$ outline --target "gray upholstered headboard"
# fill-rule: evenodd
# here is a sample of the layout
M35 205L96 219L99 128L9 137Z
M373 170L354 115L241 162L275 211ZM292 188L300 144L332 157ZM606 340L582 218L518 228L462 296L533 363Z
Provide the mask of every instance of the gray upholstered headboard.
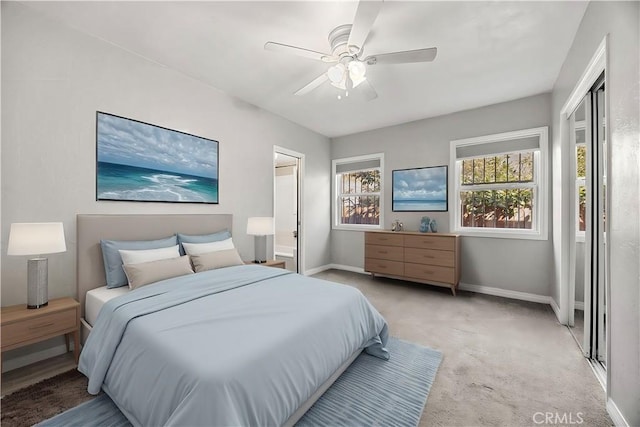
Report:
M81 314L84 318L85 300L86 291L106 285L104 266L100 244L100 239L113 240L152 240L172 235L177 233L194 234L206 234L227 229L232 231L232 214L153 214L149 215L139 214L126 215L78 214L77 221L77 293L80 302Z

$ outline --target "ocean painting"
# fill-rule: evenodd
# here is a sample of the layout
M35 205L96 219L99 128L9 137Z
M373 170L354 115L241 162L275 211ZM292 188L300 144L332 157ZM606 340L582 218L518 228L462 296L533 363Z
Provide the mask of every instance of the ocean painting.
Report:
M96 186L97 200L110 200L198 203L218 203L218 142L216 141L97 111L97 173Z
M447 211L447 199L448 195L447 188L447 166L439 166L435 167L431 167L397 170L393 170L392 175L392 211Z

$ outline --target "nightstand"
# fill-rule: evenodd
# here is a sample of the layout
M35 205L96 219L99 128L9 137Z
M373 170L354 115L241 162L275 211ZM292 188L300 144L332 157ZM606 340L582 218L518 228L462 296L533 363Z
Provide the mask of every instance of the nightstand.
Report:
M281 260L267 260L266 262L258 264L259 263L255 263L252 261L244 261L246 265L247 264L253 264L272 267L280 268L285 269L285 261Z
M70 348L70 339L73 335L74 345L74 355L76 364L78 363L80 348L80 304L73 298L66 297L50 300L47 306L37 309L27 309L25 304L3 307L0 310L1 336L1 351L3 352L39 342L64 334L68 352Z

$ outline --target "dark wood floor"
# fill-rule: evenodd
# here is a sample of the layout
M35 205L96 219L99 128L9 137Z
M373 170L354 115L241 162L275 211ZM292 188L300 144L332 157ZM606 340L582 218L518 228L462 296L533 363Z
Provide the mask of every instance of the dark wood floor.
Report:
M20 368L7 372L2 374L1 383L1 395L4 396L9 394L16 390L54 376L72 369L76 366L72 351L65 354L42 361Z

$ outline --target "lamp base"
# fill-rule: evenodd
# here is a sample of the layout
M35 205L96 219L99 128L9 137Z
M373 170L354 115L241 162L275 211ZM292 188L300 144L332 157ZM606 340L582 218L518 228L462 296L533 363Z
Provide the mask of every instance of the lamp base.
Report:
M40 308L48 305L48 258L36 258L28 260L28 272L27 301L27 308L32 309Z
M39 305L28 305L27 303L27 308L30 309L36 309L40 308L45 307L48 305L48 301L44 303Z
M266 239L266 235L255 235L255 263L265 263L267 259Z

